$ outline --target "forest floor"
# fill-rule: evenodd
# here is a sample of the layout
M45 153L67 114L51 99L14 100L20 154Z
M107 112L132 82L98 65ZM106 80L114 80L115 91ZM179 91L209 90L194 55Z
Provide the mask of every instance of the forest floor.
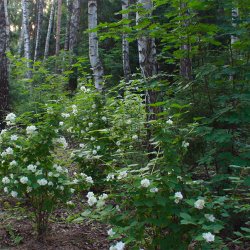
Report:
M107 228L103 225L96 222L86 221L79 223L67 222L66 218L71 215L79 212L79 208L75 208L74 210L69 210L60 208L54 212L50 220L50 226L48 235L45 242L43 243L38 242L36 238L36 233L31 218L31 214L27 214L27 210L24 210L20 204L16 203L11 199L2 196L0 199L0 249L3 250L81 250L107 250L109 247L109 243L107 239Z

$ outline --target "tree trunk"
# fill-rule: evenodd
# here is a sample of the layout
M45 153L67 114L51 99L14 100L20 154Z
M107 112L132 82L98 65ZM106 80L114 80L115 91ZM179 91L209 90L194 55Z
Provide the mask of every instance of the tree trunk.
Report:
M31 78L31 74L30 67L31 69L30 56L30 42L29 25L29 21L27 5L27 0L22 0L22 25L23 29L24 43L24 55L27 61L26 63L27 65L27 71L26 76L27 78Z
M70 28L71 18L72 6L72 2L71 0L67 0L67 21L66 32L65 36L64 49L65 51L69 50L69 38Z
M128 39L127 41L128 36L127 34L123 34L122 39L122 50L123 62L123 66L124 78L126 82L128 82L130 78L131 74L130 64L129 55L129 44ZM129 6L129 0L122 0L122 10L127 10ZM124 14L126 13L122 14L122 18L124 19L128 19L129 18L129 14L128 13Z
M237 20L236 20L239 16L239 9L237 8L233 8L232 11L232 25L235 29L237 25ZM231 44L233 44L238 41L238 37L234 35L231 35Z
M62 9L62 0L58 0L57 18L57 22L56 35L56 52L55 50L56 55L58 55L60 50L60 41L61 25Z
M191 47L190 47L188 35L187 35L180 38L181 40L186 42L185 44L181 45L181 47L180 49L184 52L184 56L180 59L180 74L183 78L187 80L191 80L192 78L192 61L189 55L189 54ZM187 6L187 4L185 3L180 3L180 16L182 16L184 15L186 19L189 15L188 10L186 10ZM187 20L185 19L183 24L182 24L184 29L188 27L189 25L189 20ZM185 34L187 33L185 32L184 32Z
M157 73L156 54L156 52L155 39L147 36L143 36L139 38L138 37L138 42L139 62L142 74L145 79L151 77ZM138 4L141 4L143 8L147 10L151 10L153 6L151 0L138 0ZM141 16L139 11L138 11L136 16L136 20L137 24L138 24L143 16Z
M91 65L93 72L95 86L97 90L101 91L103 87L103 78L104 72L102 64L100 60L98 48L98 41L97 32L89 32L89 56ZM97 0L88 0L88 27L89 29L93 29L97 27Z
M8 12L8 1L6 0L4 0L5 15L6 25L6 51L9 51L9 44L10 30L10 26Z
M52 28L54 15L55 7L55 1L53 0L51 2L51 7L49 21L47 33L45 45L44 56L44 61L47 57L49 52L49 47L50 39Z
M35 46L34 57L34 61L36 61L38 57L39 52L39 48L41 35L41 29L43 16L44 0L38 0L38 12L37 19L36 36Z
M23 47L24 38L23 25L20 30L20 33L18 42L18 46L17 51L18 49L18 55L21 56L22 49Z
M152 135L151 127L149 121L156 120L157 116L156 115L159 111L158 107L152 107L152 104L156 103L158 94L151 86L150 82L151 78L157 74L157 70L156 53L155 39L145 35L138 38L138 44L139 62L141 70L142 75L144 79L147 84L147 87L145 93L145 100L147 116L147 125L146 123L147 131L147 149L149 153L148 157L151 159L153 157L151 153L154 151L154 146L150 142ZM148 11L152 10L153 6L151 0L139 0L136 2L140 5L139 8L143 8ZM146 15L141 15L139 10L136 14L136 23L138 24L144 19L142 18L147 18L151 16L151 13Z
M77 55L77 45L79 29L80 21L80 0L73 0L72 9L72 13L70 23L69 42L69 49L73 58L71 61L71 64L74 64L74 56ZM72 92L73 91L77 88L77 68L74 67L73 69L73 73L69 76L69 88Z
M0 1L0 122L2 122L3 121L5 116L8 109L9 100L8 81L8 70L6 52L6 40L8 40L7 36L6 27L6 21L4 1Z

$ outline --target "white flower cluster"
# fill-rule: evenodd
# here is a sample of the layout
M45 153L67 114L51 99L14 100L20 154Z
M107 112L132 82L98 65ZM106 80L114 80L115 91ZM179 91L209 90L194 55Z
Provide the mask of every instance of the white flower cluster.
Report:
M16 116L14 113L10 113L6 116L5 121L6 119L6 124L9 125L14 125L15 124Z
M114 230L112 228L108 230L107 233L110 237L114 236L116 234Z
M178 204L183 198L183 196L181 192L176 192L174 196L175 200L175 203Z
M203 233L202 236L208 243L213 242L215 239L215 235L214 235L210 232L206 232L208 233Z
M48 184L48 181L44 178L37 180L37 182L40 186L44 186Z
M1 155L2 157L6 157L8 155L13 155L14 152L12 148L10 147L6 148L8 149L4 149L6 150L2 152Z
M30 127L29 125L26 129L26 131L27 135L31 135L35 133L37 129L36 126L32 125Z
M194 207L200 210L202 210L203 209L205 205L205 201L203 199L199 199L194 203Z
M150 181L146 178L142 180L141 181L141 187L146 188L150 186Z
M24 176L20 178L20 182L23 184L27 184L29 180L28 177Z
M65 138L66 137L59 137L61 138L54 139L54 143L58 143L60 145L65 149L68 147L68 144Z
M72 112L74 116L76 116L78 112L77 106L76 105L72 105Z
M117 242L114 246L113 244L109 249L110 250L124 250L125 248L125 243L124 243L120 241L121 242Z
M60 115L64 118L69 118L70 116L71 115L67 113L63 113Z
M92 177L90 176L85 175L87 174L81 173L80 172L80 176L84 178L87 183L93 184L94 182Z
M182 142L182 147L187 148L189 145L189 143L185 141Z
M213 214L205 214L205 217L208 221L213 222L214 222L216 218L215 218Z
M28 170L34 173L35 171L36 173L37 166L32 164L31 164L27 166L27 170Z
M99 196L98 198L98 200L95 196L93 192L87 192L89 193L85 196L88 198L88 201L87 201L89 205L89 206L93 206L93 205L97 204L97 207L103 207L101 206L105 205L105 201L108 197L107 193L106 195L105 193Z

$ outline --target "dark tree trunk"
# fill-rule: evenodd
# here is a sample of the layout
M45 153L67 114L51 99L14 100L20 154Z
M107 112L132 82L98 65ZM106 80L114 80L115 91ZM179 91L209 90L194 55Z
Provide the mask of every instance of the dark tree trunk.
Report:
M5 10L4 1L0 0L0 122L2 122L3 121L5 116L8 109L9 100L8 79L8 63L6 55L6 41L8 40L6 30L6 21Z

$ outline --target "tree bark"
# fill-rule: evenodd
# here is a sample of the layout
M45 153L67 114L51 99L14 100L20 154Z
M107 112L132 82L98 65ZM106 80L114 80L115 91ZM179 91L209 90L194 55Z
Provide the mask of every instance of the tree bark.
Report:
M37 19L36 36L35 46L34 57L34 61L36 61L38 57L39 52L39 48L41 35L41 29L43 17L44 0L38 0L38 12Z
M67 0L67 21L66 32L65 36L64 49L65 51L69 50L69 36L70 30L71 16L72 6L72 2L71 0Z
M51 2L51 7L49 21L47 33L45 45L44 56L44 61L47 57L49 52L49 47L50 39L52 28L54 16L55 8L55 1L53 0Z
M99 50L97 32L89 32L89 55L91 66L93 71L94 83L97 90L101 91L103 88L103 78L104 72L102 64L100 60L99 54ZM97 27L97 0L88 0L88 27L89 29L93 29Z
M18 51L18 55L21 56L23 46L24 38L23 29L23 25L20 30L20 33L18 43L18 49L17 47Z
M28 9L27 6L27 0L22 0L22 25L23 29L24 43L24 55L27 61L26 63L27 67L27 71L26 76L27 78L31 78L31 74L30 67L31 69L30 56L30 42L29 25Z
M6 55L6 40L8 40L7 36L6 25L7 25L6 20L4 1L1 0L0 3L0 119L1 123L3 121L5 116L8 109L9 99L9 95L8 70L8 63Z
M187 35L182 37L179 39L186 41L186 43L182 45L180 49L184 52L184 56L180 59L180 74L183 78L187 80L191 80L192 78L192 61L189 55L190 49L191 51L191 45L190 47L188 35ZM188 10L186 10L187 4L181 2L180 5L180 16L182 16L184 15L186 19L189 15ZM184 29L188 27L189 25L189 21L185 19L183 24L182 24ZM185 32L184 32L185 34L187 33Z
M71 59L71 63L72 65L75 61L74 56L78 55L77 54L77 45L79 29L80 21L80 0L73 0L72 7L72 13L70 23L69 42L69 49L73 58ZM69 88L72 92L73 91L77 88L77 68L74 67L73 70L74 71L69 77Z
M5 15L6 25L6 51L9 51L10 47L9 49L9 44L10 30L10 26L8 12L8 0L4 0Z
M61 25L62 9L62 0L58 0L57 18L57 22L56 35L56 52L55 50L56 55L58 55L60 50L60 41Z
M126 82L128 82L130 78L131 74L130 64L129 55L129 43L127 39L128 37L128 35L124 33L122 37L122 50L123 62L123 66L124 78ZM129 0L122 0L122 10L127 10L129 6ZM123 19L127 19L129 18L129 14L128 13L125 13L121 15Z

